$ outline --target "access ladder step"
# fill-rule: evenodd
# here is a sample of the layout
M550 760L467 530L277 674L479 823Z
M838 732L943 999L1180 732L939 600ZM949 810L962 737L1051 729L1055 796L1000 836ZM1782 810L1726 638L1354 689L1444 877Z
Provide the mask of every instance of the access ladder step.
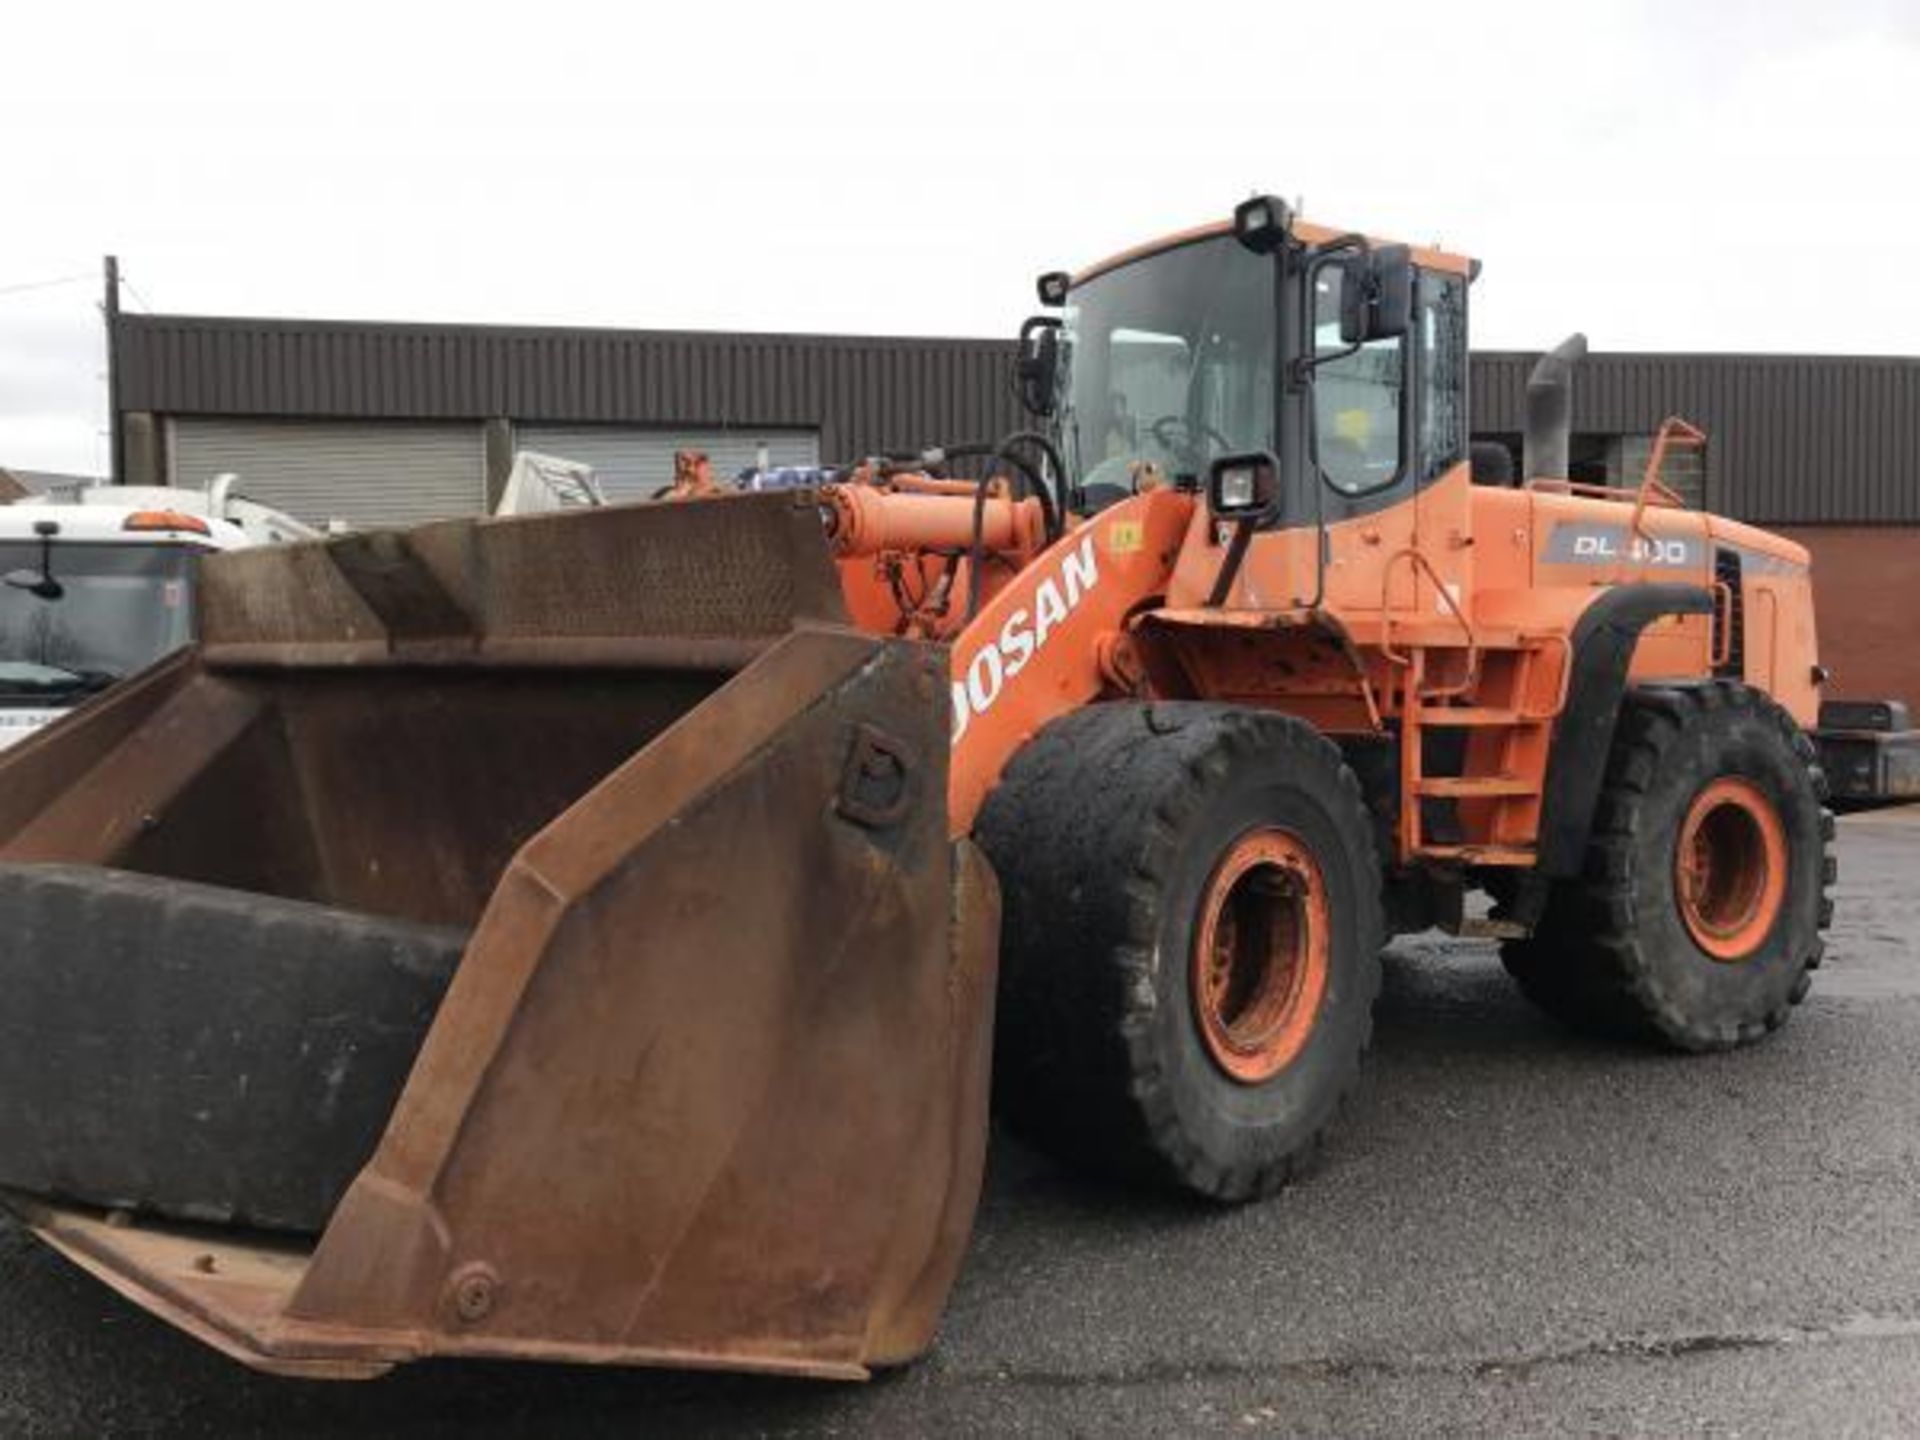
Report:
M1416 785L1416 792L1424 796L1463 799L1498 798L1535 795L1539 787L1529 778L1505 774L1454 777L1442 776L1422 778Z
M1467 844L1423 845L1416 853L1420 859L1439 861L1443 860L1472 865L1520 867L1530 867L1538 861L1536 851L1528 847Z
M1423 707L1418 714L1421 725L1446 727L1455 726L1491 727L1496 726L1535 726L1547 723L1547 717L1529 715L1513 710L1494 707Z
M1465 917L1448 932L1460 938L1503 940L1528 938L1532 933L1532 927L1515 921L1488 917Z

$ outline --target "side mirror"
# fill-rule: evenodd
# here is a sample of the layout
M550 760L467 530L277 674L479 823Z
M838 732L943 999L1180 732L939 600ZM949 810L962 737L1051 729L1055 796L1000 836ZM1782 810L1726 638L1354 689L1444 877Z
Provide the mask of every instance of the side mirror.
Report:
M1025 321L1020 328L1015 369L1016 387L1023 405L1035 416L1050 417L1055 411L1059 349L1058 333L1061 322L1056 317L1034 316Z
M1279 463L1272 453L1261 451L1216 458L1210 467L1208 481L1208 502L1213 514L1225 518L1243 518L1264 513L1273 507L1279 497Z
M1412 322L1414 270L1409 246L1393 243L1359 253L1343 266L1344 276L1340 299L1340 331L1343 344L1354 345L1395 338L1408 332Z

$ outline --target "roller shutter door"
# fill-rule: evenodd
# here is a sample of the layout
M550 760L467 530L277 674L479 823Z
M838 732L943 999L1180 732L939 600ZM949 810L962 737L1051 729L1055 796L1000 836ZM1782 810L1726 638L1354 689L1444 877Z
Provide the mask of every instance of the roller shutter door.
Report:
M771 465L817 465L819 452L818 432L786 429L684 430L613 426L515 424L515 449L532 450L591 465L609 501L643 499L672 482L674 452L684 449L705 451L723 478L756 464L760 448L765 445Z
M396 526L483 512L487 496L483 428L479 423L270 420L178 416L168 422L169 475L173 483L198 488L225 471L239 475L239 492L319 526L337 519L356 527Z

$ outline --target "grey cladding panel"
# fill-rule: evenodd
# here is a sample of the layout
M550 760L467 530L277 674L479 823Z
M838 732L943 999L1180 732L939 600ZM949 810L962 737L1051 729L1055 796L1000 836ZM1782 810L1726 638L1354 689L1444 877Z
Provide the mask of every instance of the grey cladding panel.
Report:
M120 318L113 343L123 409L166 415L440 420L512 417L538 425L679 426L726 432L777 429L815 432L824 458L849 461L884 450L997 438L1026 423L1008 382L1014 346L997 340L426 325L131 315Z
M1716 511L1759 524L1920 523L1920 360L1902 357L1614 354L1591 355L1575 372L1573 429L1583 433L1652 435L1665 417L1678 414L1709 432L1710 502ZM1473 358L1474 429L1480 433L1518 432L1523 425L1525 382L1536 357L1528 354L1482 352Z
M817 432L820 455L831 462L935 443L993 439L1027 423L1008 386L1012 344L985 340L455 326L127 315L116 324L114 347L124 409L170 416L285 416L438 420L516 417L528 425L684 426L730 432L763 427ZM1684 415L1710 431L1713 504L1731 515L1763 523L1920 523L1920 360L1898 357L1597 353L1581 366L1575 382L1575 429L1584 433L1647 435L1669 414ZM1480 433L1518 432L1531 353L1482 351L1472 362L1473 423Z
M486 506L483 428L477 423L263 420L228 417L175 417L168 422L169 476L173 483L199 488L226 471L239 475L238 492L319 526L338 518L357 528L412 525L426 520L479 514Z

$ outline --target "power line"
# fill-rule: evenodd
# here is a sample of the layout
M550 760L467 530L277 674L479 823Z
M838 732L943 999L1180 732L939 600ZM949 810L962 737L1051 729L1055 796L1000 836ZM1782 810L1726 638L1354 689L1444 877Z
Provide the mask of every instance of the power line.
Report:
M0 286L0 295L12 294L48 288L96 279L91 273L87 273Z

